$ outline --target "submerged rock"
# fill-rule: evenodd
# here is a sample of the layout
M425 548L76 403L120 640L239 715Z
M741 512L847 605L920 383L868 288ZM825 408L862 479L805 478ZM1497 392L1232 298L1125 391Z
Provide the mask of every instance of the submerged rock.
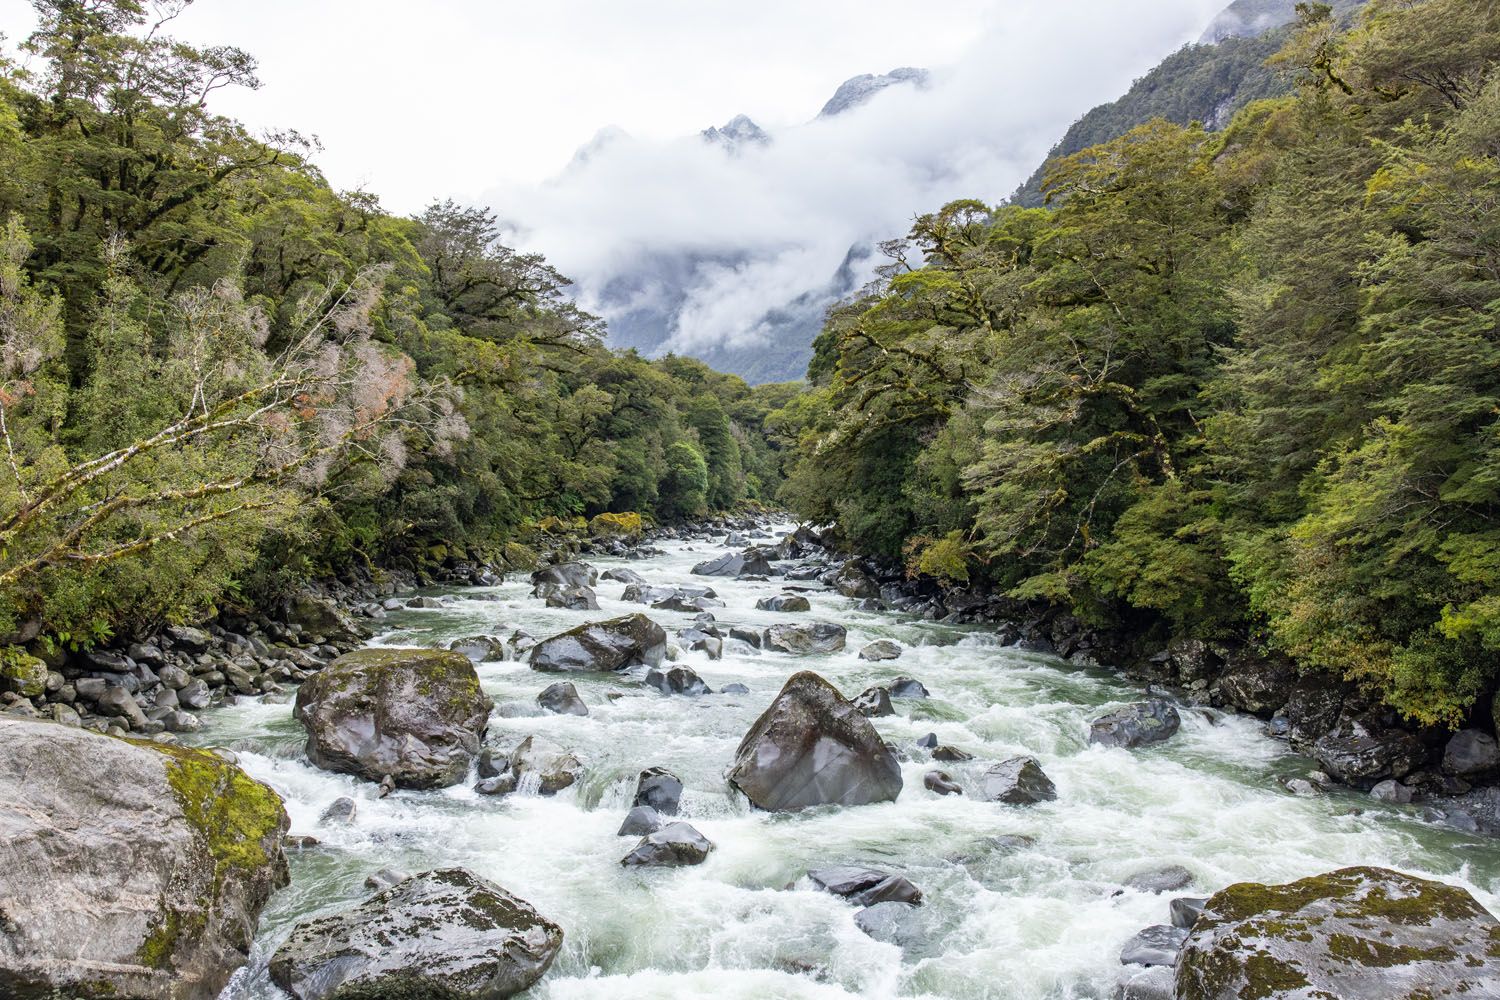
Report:
M548 686L536 697L537 704L548 712L578 716L589 716L589 710L572 682L562 681Z
M271 980L298 1000L321 1000L326 997L440 997L446 1000L488 1000L512 996L529 988L544 975L562 945L563 929L506 890L459 867L415 875L344 911L300 923L270 961Z
M554 794L574 784L583 774L584 766L577 756L558 744L543 737L533 735L528 737L512 751L509 761L511 774L519 788L528 775L532 775L539 793L545 795Z
M882 639L873 641L862 648L858 654L860 659L873 662L879 662L897 659L902 655L903 649L901 645L891 640Z
M1055 786L1042 769L1036 758L1029 756L1018 756L994 765L984 772L980 779L981 796L984 800L1015 805L1028 805L1057 799Z
M924 776L924 787L940 795L964 794L962 788L945 772L934 770L927 772Z
M920 911L910 904L896 901L877 902L857 912L854 917L855 925L863 932L875 940L903 947L917 943L923 938Z
M1163 741L1175 734L1180 726L1180 718L1175 707L1160 698L1134 704L1096 719L1090 725L1089 744L1130 749Z
M422 789L451 785L462 781L479 749L493 702L483 694L471 660L452 651L368 648L346 654L307 680L298 691L293 713L307 731L306 754L316 767L378 781L389 775L397 787Z
M1218 1000L1235 997L1329 997L1368 998L1464 997L1472 1000L1500 998L1500 923L1463 889L1382 868L1356 866L1278 886L1242 882L1211 896L1187 940L1177 964L1176 987L1178 1000Z
M533 669L545 672L604 672L622 670L635 665L659 666L665 656L667 639L664 630L645 615L633 614L614 619L582 625L542 641L531 650L530 664Z
M688 823L679 821L666 825L642 838L635 848L621 860L621 865L628 867L675 867L701 864L714 848L714 844Z
M207 751L129 742L51 723L0 716L0 921L0 996L94 999L129 997L144 1000L213 1000L247 958L260 913L274 889L287 883L287 865L282 845L289 821L278 796L229 762Z
M806 624L781 624L768 627L763 634L763 645L766 649L798 655L819 654L829 654L843 650L846 640L846 631L842 626L822 622Z
M745 793L755 807L773 811L795 811L822 804L854 805L895 800L902 786L899 764L870 722L828 682L813 672L802 671L791 677L768 709L757 720L740 743L727 776L730 783Z
M871 906L883 902L897 902L910 905L921 905L922 892L904 876L879 869L848 865L840 865L810 871L807 876L817 888L861 906Z
M1120 962L1127 965L1162 966L1173 966L1188 935L1188 930L1169 925L1154 925L1139 932L1124 945L1120 954Z
M1139 891L1156 894L1183 889L1192 884L1195 878L1191 871L1180 865L1170 865L1165 867L1140 871L1127 878L1123 883L1125 887Z

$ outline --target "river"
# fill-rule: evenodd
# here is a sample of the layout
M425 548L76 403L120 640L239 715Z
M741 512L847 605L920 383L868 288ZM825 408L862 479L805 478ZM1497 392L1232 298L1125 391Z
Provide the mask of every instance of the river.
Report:
M1181 731L1165 744L1134 752L1086 746L1087 721L1141 692L1108 672L1000 646L985 627L937 624L891 613L862 612L831 590L812 592L810 616L756 611L757 598L780 592L779 583L692 578L690 566L725 550L708 542L668 542L665 554L646 561L591 560L600 570L625 564L656 584L711 584L728 606L715 612L722 626L823 619L849 628L847 649L827 657L685 653L682 659L716 689L738 680L750 694L664 697L629 676L573 676L590 716L508 716L556 678L511 661L480 664L483 687L497 701L488 739L507 746L538 732L577 752L589 769L584 781L556 796L483 797L464 786L378 798L376 786L312 768L302 754L303 734L288 705L251 699L208 713L196 742L234 748L247 771L282 794L296 833L316 835L322 845L290 853L292 882L265 909L252 960L225 992L224 1000L283 1000L264 972L269 955L299 919L367 897L364 878L383 866L410 872L462 865L520 895L566 930L564 946L549 974L526 995L541 998L1108 998L1115 987L1120 946L1143 926L1165 922L1172 894L1206 894L1235 881L1281 882L1355 863L1388 866L1462 885L1493 912L1500 912L1500 850L1494 841L1425 824L1416 807L1386 806L1352 791L1305 799L1283 791L1275 779L1315 767L1262 734L1256 720L1183 709ZM932 698L895 701L898 716L874 720L885 739L906 750L903 791L895 803L785 815L756 812L726 788L722 775L740 738L792 672L813 668L851 697L871 684L905 674L922 680ZM522 628L541 639L579 623L644 610L616 600L625 585L601 581L596 613L546 609L520 579L483 590L431 589L454 598L447 608L394 613L377 645L435 645L460 636ZM653 764L674 770L686 784L681 814L718 846L701 867L625 870L618 862L635 840L616 836L641 769ZM924 890L920 939L904 949L867 938L853 923L854 907L809 885L806 870L846 861L899 870ZM1058 788L1057 802L1018 808L927 792L921 778L934 765L961 780L1019 752L1036 755ZM1196 876L1188 890L1158 896L1120 888L1132 874L1182 864ZM977 757L971 764L931 765L914 742L928 731ZM858 648L879 637L909 646L900 660L874 664L857 659ZM352 826L319 826L319 813L339 795L359 803ZM650 611L672 635L691 615Z

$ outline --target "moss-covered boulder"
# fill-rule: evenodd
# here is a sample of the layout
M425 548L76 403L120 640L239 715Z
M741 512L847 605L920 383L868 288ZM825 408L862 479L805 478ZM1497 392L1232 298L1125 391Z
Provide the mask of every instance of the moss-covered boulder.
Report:
M1381 868L1356 866L1278 886L1249 883L1234 884L1209 898L1178 959L1175 987L1177 1000L1250 1000L1254 998L1374 997L1390 1000L1460 997L1471 1000L1500 998L1500 923L1464 889Z
M302 592L291 599L287 609L287 621L301 626L305 632L331 639L358 639L367 633L338 604L329 598Z
M452 868L415 875L346 910L300 923L270 961L271 980L298 1000L500 1000L526 990L544 975L562 944L562 929L506 890L463 869Z
M281 844L289 823L279 796L230 763L205 751L115 739L63 725L0 717L0 995L14 1000L121 998L209 1000L219 994L234 971L245 963L260 913L271 893L288 880Z
M0 691L15 693L27 698L37 697L44 693L49 670L45 662L15 647L0 648Z
M293 712L307 730L306 754L317 767L379 781L389 774L399 787L421 789L449 786L463 780L479 749L493 703L481 690L479 678L470 659L461 653L443 650L368 648L346 654L304 683L298 692Z
M583 625L539 642L531 651L530 662L532 669L545 672L603 672L623 670L636 665L659 666L665 655L667 638L663 629L645 615L633 614L614 619Z

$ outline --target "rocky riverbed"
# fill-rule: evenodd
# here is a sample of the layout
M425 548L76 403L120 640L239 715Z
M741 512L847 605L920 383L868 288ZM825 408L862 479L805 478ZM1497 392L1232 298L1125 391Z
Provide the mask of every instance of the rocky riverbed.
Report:
M501 583L485 580L356 599L375 650L324 664L345 650L304 628L258 655L249 640L275 638L264 626L229 632L268 692L234 692L171 738L230 750L239 766L285 800L290 881L266 903L247 961L223 994L229 1000L324 996L339 976L431 978L472 995L570 997L1188 997L1233 995L1250 930L1268 939L1295 922L1289 947L1273 946L1276 982L1368 991L1410 981L1468 983L1466 997L1497 996L1490 977L1500 937L1500 847L1482 832L1456 829L1430 806L1322 780L1326 765L1267 733L1266 721L1142 686L1114 672L950 610L835 561L812 544L775 544L779 532L742 523L739 537L686 533L641 558L602 557ZM208 675L226 641L210 632L204 651L162 650L167 666ZM1406 931L1414 913L1444 940ZM1306 948L1304 929L1344 950ZM0 978L10 940L0 927Z

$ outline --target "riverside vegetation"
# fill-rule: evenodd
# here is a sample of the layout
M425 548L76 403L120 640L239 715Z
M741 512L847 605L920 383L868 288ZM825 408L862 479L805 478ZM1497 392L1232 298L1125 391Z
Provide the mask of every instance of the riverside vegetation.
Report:
M509 248L494 215L443 202L408 220L324 182L298 134L257 137L207 109L216 90L256 85L254 59L232 47L191 48L166 37L180 3L40 0L26 65L0 64L0 823L0 993L164 998L264 997L507 996L552 978L715 966L687 925L671 924L683 955L633 954L589 901L529 882L540 909L488 879L495 865L448 810L509 823L542 797L576 809L563 839L591 830L600 802L628 805L620 869L645 874L646 919L667 919L651 869L700 869L699 892L733 883L799 900L807 887L859 907L770 902L796 934L848 920L895 965L851 973L840 943L815 958L772 933L744 969L854 989L978 996L994 983L966 936L968 892L1079 864L1053 837L1079 809L1113 809L1084 778L1088 767L1181 767L1242 797L1268 794L1197 772L1209 730L1242 734L1205 704L1256 714L1323 769L1277 776L1285 810L1329 811L1342 782L1424 824L1500 832L1500 645L1496 312L1500 307L1500 6L1456 0L1376 0L1353 17L1310 2L1255 85L1278 73L1291 93L1250 103L1218 132L1158 120L1048 165L1042 208L958 202L919 219L875 284L831 313L804 385L751 386L687 359L613 352L545 259ZM1328 995L1496 995L1500 924L1466 889L1366 865L1336 847L1265 870L1300 882L1224 885L1224 859L1109 875L1131 901L1200 886L1109 962L1004 971L1011 989L1133 998ZM435 836L418 874L364 864L337 833L388 797ZM1133 703L1057 673L1062 699L1012 685L1052 653L1169 685ZM307 739L286 756L263 751L285 735L264 717L236 753L218 749L203 708L293 715ZM1484 889L1487 866L1451 868L1446 849L1380 846L1379 853ZM324 849L281 805L335 775L352 794L292 809L335 843ZM783 849L770 872L723 874L766 837ZM948 842L969 818L1033 829L1034 833ZM1120 922L1071 881L1084 935ZM340 876L289 905L275 891L330 867ZM769 534L768 502L824 527ZM495 704L536 673L564 674L537 696ZM906 655L948 685L938 692L887 664ZM625 721L587 754L549 738L578 738ZM428 624L457 614L486 628L456 637ZM855 811L888 825L875 858ZM497 623L538 614L549 638ZM940 861L907 849L928 837L945 844ZM852 832L842 841L819 823L833 810ZM956 829L910 812L940 803ZM1013 709L1027 718L997 730L987 713ZM970 697L993 682L1016 704ZM844 654L851 628L880 637ZM503 581L529 572L524 603ZM663 738L692 731L690 754Z

